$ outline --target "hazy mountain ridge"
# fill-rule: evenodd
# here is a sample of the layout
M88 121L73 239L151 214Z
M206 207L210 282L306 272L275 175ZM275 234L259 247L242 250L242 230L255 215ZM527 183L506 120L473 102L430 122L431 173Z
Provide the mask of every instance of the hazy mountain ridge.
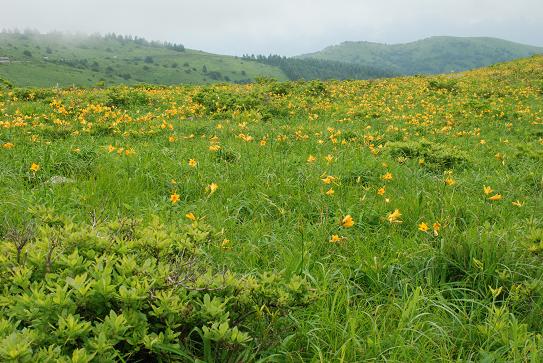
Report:
M0 77L18 86L82 86L149 83L166 85L181 84L198 84L216 82L229 82L242 83L254 81L259 77L273 78L281 81L303 79L369 79L404 75L461 71L526 57L543 52L543 48L525 45L494 38L473 38L433 37L409 43L391 45L367 42L346 42L325 48L321 51L290 58L275 55L238 57L213 54L184 48L184 45L165 42L153 42L137 37L114 35L69 35L58 33L43 34L32 32L1 32L0 37Z
M347 62L356 64L390 69L401 74L420 74L447 73L453 71L462 71L543 53L543 48L521 44L496 38L480 37L459 37L437 36L408 43L398 44L390 44L375 43L363 41L359 42L350 41L328 47L320 51L299 56L302 59L318 59Z

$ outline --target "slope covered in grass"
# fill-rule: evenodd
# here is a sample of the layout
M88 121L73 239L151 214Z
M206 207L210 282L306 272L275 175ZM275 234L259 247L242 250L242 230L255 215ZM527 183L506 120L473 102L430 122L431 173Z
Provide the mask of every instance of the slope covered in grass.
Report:
M360 361L430 362L485 361L542 361L543 268L543 57L534 57L461 74L342 82L261 82L257 84L93 89L3 89L0 93L0 291L0 361L197 361L355 362Z
M49 87L57 85L64 86L91 86L103 81L106 85L147 83L168 85L183 83L237 82L246 82L262 76L283 80L287 79L285 75L279 68L242 60L235 57L218 55L187 49L183 47L117 36L94 36L51 34L26 34L0 33L0 57L9 57L10 64L0 64L0 76L19 86L36 86Z
M300 56L302 58L311 58L345 62L388 69L401 74L424 74L443 73L463 71L498 63L543 53L543 48L526 45L495 38L457 37L432 37L417 41L403 44L386 44L366 42L345 42L338 45L331 46L317 52Z

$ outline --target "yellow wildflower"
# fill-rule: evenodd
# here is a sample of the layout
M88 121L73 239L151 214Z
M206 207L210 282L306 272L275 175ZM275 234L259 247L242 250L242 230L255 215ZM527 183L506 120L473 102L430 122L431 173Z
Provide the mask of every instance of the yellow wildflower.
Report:
M210 192L208 193L212 194L218 189L218 185L217 184L213 182L214 183L211 183L206 189Z
M335 191L334 192L333 188L331 188L326 192L324 193L329 196L330 196L334 195Z
M439 222L435 222L432 226L434 234L434 236L436 236L437 237L439 233L440 227L441 229L441 224Z
M483 190L485 195L491 194L493 191L493 189L489 186L484 186Z
M386 181L389 181L393 179L393 177L392 173L388 172L382 176L382 179Z
M399 209L395 209L395 210L387 215L387 220L391 223L401 223L403 222L399 219L402 214L400 213Z
M197 166L197 161L194 159L189 159L188 164L189 166L193 168Z
M2 146L2 148L6 149L7 150L11 149L15 146L14 145L13 143L7 142L8 143L4 143Z
M36 163L32 163L30 167L30 170L34 173L35 173L40 169L40 165Z
M312 163L316 161L316 157L312 155L309 155L308 159L307 157L307 161L308 163Z
M385 187L383 186L384 187L379 188L377 192L378 195L383 196L385 193Z
M191 212L190 212L186 214L185 217L190 220L192 221L196 221L196 216Z
M524 203L518 200L514 201L513 200L512 205L519 207L521 207L525 204Z
M170 199L173 205L174 204L175 204L179 202L180 198L180 197L175 191L174 193L170 195Z
M322 180L324 184L331 184L335 179L335 177L331 176L327 176L324 178L320 180Z
M494 195L490 197L489 196L489 200L493 201L497 201L502 199L502 195L500 194L496 194Z
M340 237L339 235L335 234L333 235L332 235L329 241L331 243L338 243L346 239L345 237Z
M421 222L418 226L419 231L426 232L429 230L429 226L424 222Z
M354 226L354 221L351 215L347 215L342 219L341 224L342 227L349 228Z
M230 249L231 249L230 240L228 239L223 239L223 240L220 245L221 248L225 250Z

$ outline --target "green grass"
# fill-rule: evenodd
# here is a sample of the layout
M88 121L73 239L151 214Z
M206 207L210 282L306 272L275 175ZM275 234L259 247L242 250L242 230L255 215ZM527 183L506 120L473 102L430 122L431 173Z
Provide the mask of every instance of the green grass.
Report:
M1 274L0 329L0 357L34 360L81 354L98 359L207 361L322 362L393 361L543 361L542 337L543 165L543 57L534 57L458 75L337 82L261 82L256 84L134 88L5 90L1 93L0 162ZM72 279L85 273L90 292L83 297ZM203 330L228 321L228 333L205 334ZM233 326L249 336L247 340L233 341ZM156 315L163 299L174 312ZM166 282L185 275L186 283L173 287ZM74 182L51 184L55 175L70 178ZM352 228L340 225L348 214L355 220ZM75 319L79 322L66 329L65 319ZM156 298L160 291L178 298ZM172 193L181 196L178 204L170 201ZM401 214L398 220L389 217L396 208ZM33 162L41 166L35 173L29 170ZM423 222L430 226L427 232L418 230ZM329 242L334 234L342 239L337 243ZM213 193L208 187L212 182L219 186ZM323 181L329 175L335 177L329 185ZM194 213L195 223L185 216ZM485 195L485 185L494 190Z
M428 74L458 72L525 57L543 53L543 48L521 44L494 38L458 37L450 37L440 36L403 44L385 44L366 42L345 42L338 45L331 46L317 52L300 56L302 58L313 58L325 60L345 62L388 69L401 74Z
M0 33L0 57L9 57L12 63L0 65L0 76L19 86L49 87L56 86L93 86L102 81L108 85L149 83L154 84L205 83L226 81L245 82L263 76L283 80L287 79L285 75L279 68L242 60L236 57L217 55L194 50L177 51L167 47L148 44L140 44L134 41L121 41L109 38L86 36L74 36L55 34L18 34Z

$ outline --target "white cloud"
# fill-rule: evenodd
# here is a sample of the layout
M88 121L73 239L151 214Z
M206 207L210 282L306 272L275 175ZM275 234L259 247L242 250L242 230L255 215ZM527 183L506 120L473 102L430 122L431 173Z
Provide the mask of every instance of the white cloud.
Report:
M131 34L144 36L151 39L174 41L182 43L189 47L222 53L238 54L247 53L277 53L290 55L316 50L328 45L346 40L366 40L392 43L409 41L433 35L492 36L543 46L543 0L455 0L409 0L337 0L333 1L317 0L242 0L224 1L202 0L152 0L0 0L0 27L11 28L35 28L41 31L51 30Z

